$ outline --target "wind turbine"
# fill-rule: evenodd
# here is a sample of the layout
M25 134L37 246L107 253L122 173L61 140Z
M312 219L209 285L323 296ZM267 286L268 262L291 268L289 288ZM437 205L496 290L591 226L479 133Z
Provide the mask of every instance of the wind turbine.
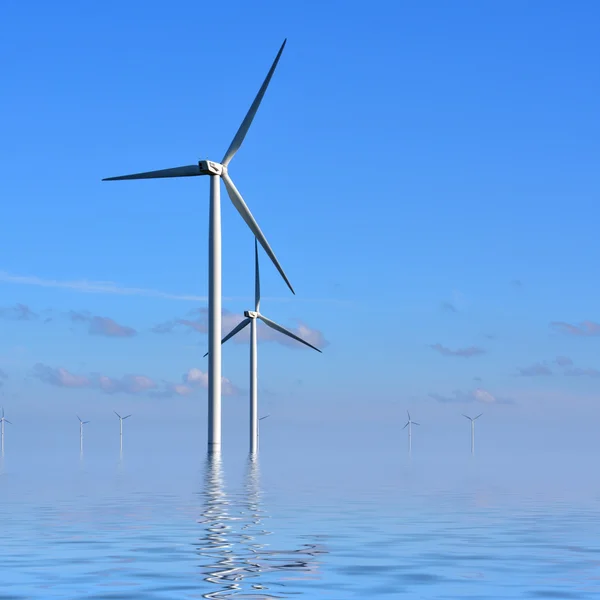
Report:
M251 325L250 362L250 452L254 454L257 450L258 427L257 368L257 320L259 319L267 326L319 352L322 352L318 348L286 329L264 316L259 312L260 300L260 280L258 256L258 245L255 238L255 306L253 311L245 311L243 316L247 317L242 321L228 334L223 338L222 343L224 343L241 331L249 324ZM204 356L211 355L210 350Z
M408 443L409 455L411 455L412 451L412 425L416 425L419 426L420 424L411 420L410 414L407 410L408 420L407 422L403 428L404 430L407 426L408 428Z
M83 455L83 425L84 425L90 422L91 421L82 421L81 419L77 414L77 417L80 423L80 454Z
M120 451L122 454L123 444L123 421L131 416L131 414L130 414L126 416L122 417L115 411L112 411L118 416L120 423Z
M221 291L221 218L219 177L223 180L227 192L231 201L263 248L293 293L295 293L289 281L261 230L228 173L229 163L241 146L260 104L276 68L286 43L285 39L256 97L220 163L204 160L192 165L116 177L107 178L102 181L116 180L206 176L210 176L209 243L209 288L208 311L209 317L208 414L208 451L220 451L221 443L221 351L220 345L222 304ZM269 165L264 165L263 170L267 170Z
M482 413L477 416L473 418L464 414L461 416L463 416L471 421L471 454L474 455L474 449L475 439L474 435L475 427L475 420L477 420L484 413Z
M3 459L4 455L4 443L5 427L5 423L13 424L9 421L9 420L5 418L4 408L2 408L1 411L0 423L1 425L1 456Z

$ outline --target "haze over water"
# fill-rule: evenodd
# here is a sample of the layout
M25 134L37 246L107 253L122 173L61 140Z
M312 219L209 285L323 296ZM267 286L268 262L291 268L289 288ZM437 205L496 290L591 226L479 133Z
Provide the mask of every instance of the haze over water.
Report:
M12 428L0 481L0 599L61 598L337 598L593 598L600 590L600 484L578 476L587 465L570 454L561 469L549 473L544 459L490 447L482 425L476 457L469 456L468 424L457 423L464 444L456 449L447 437L448 452L426 451L420 431L413 432L413 457L408 460L405 435L397 435L391 451L358 447L344 437L313 436L312 442L302 449L296 428L263 427L261 456L255 461L248 460L245 445L230 436L221 460L206 460L203 435L191 427L161 432L159 424L138 426L132 418L124 429L124 453L119 457L117 418L90 424L84 435L84 458L79 457L78 425L54 424L54 443L32 452ZM288 446L276 444L280 435L290 440Z

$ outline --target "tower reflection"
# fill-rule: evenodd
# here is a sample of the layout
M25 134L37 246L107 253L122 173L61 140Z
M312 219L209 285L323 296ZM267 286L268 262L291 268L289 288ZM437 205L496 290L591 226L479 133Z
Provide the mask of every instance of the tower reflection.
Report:
M210 589L201 597L208 598L249 598L266 600L296 596L301 592L292 581L297 580L319 577L319 555L326 551L317 544L304 544L293 550L273 550L267 540L273 532L265 528L264 522L270 518L263 505L258 457L252 456L248 459L243 486L238 493L226 494L221 459L217 454L207 457L204 475L204 488L202 492L204 507L198 522L203 526L203 534L199 540L197 551L202 560L200 567L205 581ZM301 532L302 537L307 538L306 532Z

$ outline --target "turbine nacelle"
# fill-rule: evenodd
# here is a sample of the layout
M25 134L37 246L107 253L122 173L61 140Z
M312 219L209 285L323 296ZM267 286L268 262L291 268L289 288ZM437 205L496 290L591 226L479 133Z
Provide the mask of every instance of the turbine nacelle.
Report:
M205 161L199 161L198 165L200 171L199 175L212 175L221 176L226 169L222 164L207 160Z
M260 317L260 314L256 311L244 311L244 316L251 319L256 319Z

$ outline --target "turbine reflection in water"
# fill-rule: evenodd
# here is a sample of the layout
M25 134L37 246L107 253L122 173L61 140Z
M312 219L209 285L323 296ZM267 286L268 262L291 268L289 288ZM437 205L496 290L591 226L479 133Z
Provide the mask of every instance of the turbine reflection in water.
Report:
M318 573L318 556L326 551L315 544L305 544L295 550L271 550L264 539L272 533L264 528L263 521L269 517L263 507L259 476L258 457L251 455L248 461L244 487L237 499L234 494L229 499L224 490L222 466L220 455L211 455L207 458L203 492L205 507L199 522L205 526L205 534L201 537L197 550L200 556L207 559L201 566L205 581L214 586L213 590L204 594L203 598L249 598L266 600L298 596L298 589L286 593L284 580L299 580ZM236 517L229 513L236 509Z

